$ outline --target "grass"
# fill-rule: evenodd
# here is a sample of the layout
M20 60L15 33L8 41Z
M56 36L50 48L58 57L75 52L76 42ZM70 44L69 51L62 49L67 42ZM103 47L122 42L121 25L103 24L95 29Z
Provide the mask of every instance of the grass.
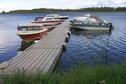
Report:
M36 74L30 74L18 72L12 75L4 75L3 78L4 84L126 84L126 64L122 64L124 65L120 65L100 66L91 67L91 66L80 65L75 68L74 68L68 72L59 72L55 73L55 72L52 74L43 74L40 72L39 72Z

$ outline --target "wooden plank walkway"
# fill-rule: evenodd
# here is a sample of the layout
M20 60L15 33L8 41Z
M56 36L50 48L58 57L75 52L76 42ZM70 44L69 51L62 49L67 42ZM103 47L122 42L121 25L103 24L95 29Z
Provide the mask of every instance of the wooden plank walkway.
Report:
M11 73L19 70L22 71L30 72L35 73L37 71L41 71L45 73L47 73L52 72L55 66L56 62L57 62L62 51L62 46L66 38L68 32L70 28L70 24L69 20L66 20L66 21L62 23L62 24L58 26L53 30L50 32L45 36L37 43L31 46L24 51L13 58L14 59L9 60L9 62L7 66L6 68L5 66L4 73Z

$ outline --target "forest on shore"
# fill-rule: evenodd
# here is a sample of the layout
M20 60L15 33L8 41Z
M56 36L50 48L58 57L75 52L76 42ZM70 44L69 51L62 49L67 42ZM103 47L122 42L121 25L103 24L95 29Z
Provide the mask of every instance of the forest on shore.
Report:
M110 7L90 7L92 8L87 8L73 9L61 9L47 8L40 8L28 10L14 10L7 12L3 11L2 13L36 13L49 12L53 12L51 13L55 12L53 13L58 12L126 12L126 7L116 7L118 8Z

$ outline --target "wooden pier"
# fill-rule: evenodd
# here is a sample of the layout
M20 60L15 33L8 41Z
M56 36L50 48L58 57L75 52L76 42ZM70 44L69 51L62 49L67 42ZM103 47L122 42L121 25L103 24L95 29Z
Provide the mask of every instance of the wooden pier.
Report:
M65 43L66 37L68 37L69 36L70 24L69 20L67 20L64 22L60 25L59 25L45 36L37 43L31 46L21 53L16 56L10 60L8 62L7 68L6 66L3 71L5 72L3 73L10 73L18 71L24 71L34 73L38 71L42 71L44 73L51 73L53 70L59 58L62 51L63 44Z

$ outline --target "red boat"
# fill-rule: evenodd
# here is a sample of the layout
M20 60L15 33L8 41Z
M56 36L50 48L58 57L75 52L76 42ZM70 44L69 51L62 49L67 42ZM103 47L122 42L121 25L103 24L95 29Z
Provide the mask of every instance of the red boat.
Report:
M62 23L62 20L58 19L49 18L45 17L37 17L36 16L35 21L31 22L34 23L42 24L49 29L55 28L56 26Z
M42 24L36 24L31 23L24 25L20 25L18 26L18 30L17 35L19 35L21 39L26 40L24 41L38 40L42 38L42 37L48 33L48 29Z
M63 22L70 17L68 16L62 16L58 14L48 14L46 17L48 18L59 19Z
M45 17L36 17L34 21L31 23L41 23L49 29L53 29L54 28L58 25L65 21L65 20L69 18L68 16L63 16L56 14L49 14Z

